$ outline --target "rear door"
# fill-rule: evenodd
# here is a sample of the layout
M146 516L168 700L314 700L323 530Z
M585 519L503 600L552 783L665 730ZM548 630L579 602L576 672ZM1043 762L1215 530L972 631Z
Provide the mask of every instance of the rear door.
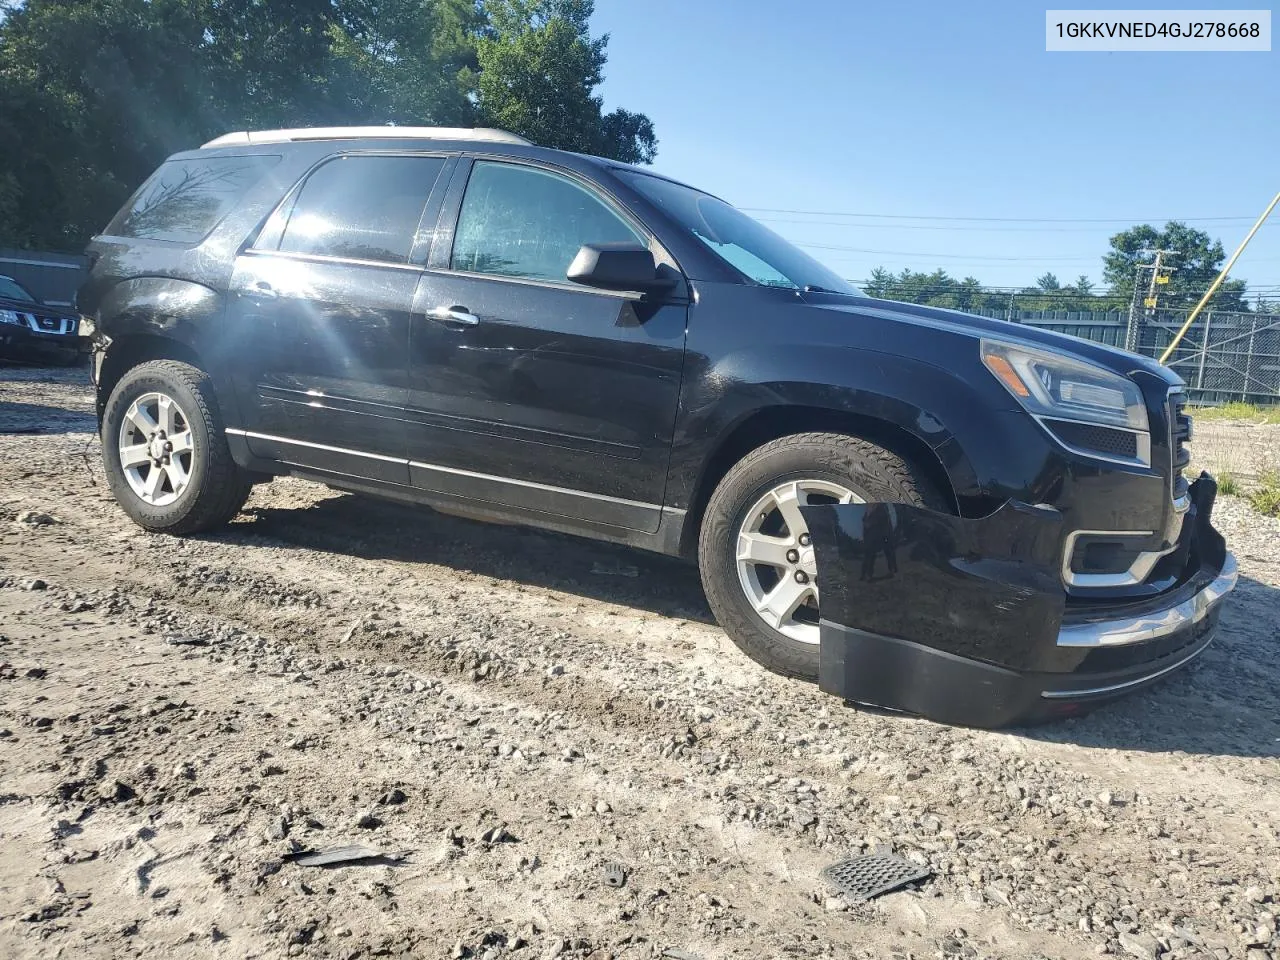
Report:
M411 305L428 244L418 231L429 198L449 159L442 155L358 153L332 157L315 168L272 215L252 248L243 252L235 262L228 316L235 328L230 341L242 344L235 366L246 437L253 452L259 456L344 474L407 483L404 423Z
M594 290L566 280L567 269L582 244L615 241L644 243L669 260L643 228L592 183L568 171L507 159L477 159L468 171L465 159L452 179L429 267L418 284L413 313L407 410L411 479L416 486L437 492L517 506L530 511L647 532L658 529L682 370L688 304L682 295L651 301L634 294Z

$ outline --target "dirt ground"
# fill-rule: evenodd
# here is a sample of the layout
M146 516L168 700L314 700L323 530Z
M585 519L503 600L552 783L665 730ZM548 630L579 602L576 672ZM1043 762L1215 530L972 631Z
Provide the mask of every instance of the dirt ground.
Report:
M1263 424L1243 422L1205 420L1195 424L1193 441L1191 445L1194 459L1193 468L1207 470L1218 476L1230 474L1242 489L1249 490L1255 489L1262 478L1269 474L1280 474L1280 424Z
M282 480L257 488L244 514L224 533L184 540L144 534L113 505L103 483L84 371L0 366L0 958L460 957L493 958L1118 957L1280 958L1280 524L1225 498L1218 515L1243 571L1214 647L1169 683L1080 719L1031 730L987 733L847 707L806 684L768 675L739 653L712 623L693 569L657 557L525 530L479 524ZM822 867L885 843L934 873L918 887L851 908L819 877ZM382 858L343 867L300 866L289 854L353 844L372 847ZM607 863L623 865L622 885L607 882Z

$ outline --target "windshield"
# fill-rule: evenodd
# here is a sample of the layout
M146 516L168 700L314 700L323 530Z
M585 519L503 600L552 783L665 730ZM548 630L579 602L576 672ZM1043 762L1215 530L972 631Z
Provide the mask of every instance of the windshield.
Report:
M795 289L806 289L861 296L857 288L773 232L723 201L695 189L636 171L618 171L629 184L675 219L721 259L753 281L762 285Z
M0 277L0 298L29 302L36 302L34 297L20 285L15 281L7 277Z

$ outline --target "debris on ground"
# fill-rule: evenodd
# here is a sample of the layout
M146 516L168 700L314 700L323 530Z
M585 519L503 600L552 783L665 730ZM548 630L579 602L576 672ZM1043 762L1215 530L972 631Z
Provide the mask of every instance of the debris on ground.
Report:
M617 888L622 887L626 882L628 874L627 868L622 864L616 861L607 861L602 865L601 870L602 878L606 885Z
M308 867L315 867L374 862L381 863L399 863L403 858L403 854L393 854L377 849L360 845L349 845L321 851L309 851L285 854L284 859L299 866Z
M822 869L822 876L850 902L862 902L927 878L932 874L929 869L887 852L880 851L843 860Z

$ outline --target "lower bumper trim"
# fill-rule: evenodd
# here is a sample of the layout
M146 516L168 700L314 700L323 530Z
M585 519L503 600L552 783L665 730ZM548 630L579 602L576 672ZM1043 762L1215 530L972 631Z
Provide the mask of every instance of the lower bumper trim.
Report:
M1105 686L1083 689L1059 690L1046 690L1041 692L1042 699L1061 700L1071 700L1092 697L1098 697L1121 693L1131 688L1153 681L1186 665L1200 655L1210 644L1206 643L1189 655L1172 664L1140 677Z

